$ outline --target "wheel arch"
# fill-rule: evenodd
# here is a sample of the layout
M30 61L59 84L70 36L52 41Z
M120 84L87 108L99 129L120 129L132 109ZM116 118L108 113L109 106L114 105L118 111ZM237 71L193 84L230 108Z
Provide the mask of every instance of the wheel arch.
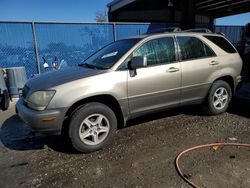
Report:
M232 95L234 94L235 90L235 86L233 77L229 75L227 75L219 77L212 82L209 87L206 95L203 101L203 103L205 102L213 85L215 82L220 80L224 81L230 85L232 91Z
M233 95L235 91L235 85L233 77L229 75L225 75L227 76L222 76L216 79L213 83L219 80L225 81L226 82L230 85L232 92ZM211 86L212 88L212 85Z
M210 96L211 96L210 94L212 89L214 85L217 81L223 81L228 84L231 89L231 94L229 102L231 99L233 94L233 93L235 90L234 84L234 80L232 76L226 75L227 76L222 76L214 80L211 85L208 92L206 97L203 102L203 108L205 111L206 112L210 115L215 115L225 112L227 110L228 106L229 103L227 103L227 108L225 108L225 105L222 109L218 109L220 110L213 108L215 107L211 107L211 100Z
M118 129L121 128L123 128L125 126L125 122L123 113L120 105L116 98L111 95L107 94L101 94L103 95L98 95L85 98L78 101L71 105L67 111L65 115L65 119L62 126L62 134L67 134L68 130L68 127L71 115L78 109L85 104L91 102L98 102L108 106L108 107L112 109L116 116L118 125Z

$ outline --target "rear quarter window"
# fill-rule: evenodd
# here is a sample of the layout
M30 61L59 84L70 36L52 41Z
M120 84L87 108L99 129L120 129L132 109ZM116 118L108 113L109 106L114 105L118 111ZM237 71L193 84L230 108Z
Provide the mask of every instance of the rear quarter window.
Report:
M237 53L237 52L233 46L224 38L219 36L213 36L205 35L207 36L203 36L206 38L222 49L228 53Z

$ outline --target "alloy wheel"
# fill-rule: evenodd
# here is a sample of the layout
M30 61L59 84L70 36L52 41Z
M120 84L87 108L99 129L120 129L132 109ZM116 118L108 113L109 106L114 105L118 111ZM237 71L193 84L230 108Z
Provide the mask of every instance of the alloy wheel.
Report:
M228 95L227 89L223 87L219 87L221 88L218 88L215 92L213 96L213 105L217 110L221 110L222 109L227 105L229 96Z
M107 136L108 136L110 129L110 125L109 121L104 115L100 114L93 114L84 119L79 128L79 136L82 142L83 142L88 145L97 145L104 141Z

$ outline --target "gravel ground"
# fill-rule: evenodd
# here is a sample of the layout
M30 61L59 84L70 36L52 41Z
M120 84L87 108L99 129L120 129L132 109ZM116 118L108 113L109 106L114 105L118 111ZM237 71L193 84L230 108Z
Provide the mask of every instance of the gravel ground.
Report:
M14 113L13 107L6 112L1 112L0 119L1 127L0 136L1 140L0 149L0 187L94 187L183 187L190 187L180 177L176 171L174 163L177 155L183 150L197 145L218 142L229 142L250 143L250 102L244 99L235 101L228 112L218 116L207 116L202 113L199 108L193 106L164 112L140 118L129 122L128 127L118 131L114 140L106 149L90 154L79 154L64 142L60 136L46 136L34 132L17 117ZM203 149L184 155L179 163L186 177L203 187L250 187L250 148L220 147L215 149L211 148Z

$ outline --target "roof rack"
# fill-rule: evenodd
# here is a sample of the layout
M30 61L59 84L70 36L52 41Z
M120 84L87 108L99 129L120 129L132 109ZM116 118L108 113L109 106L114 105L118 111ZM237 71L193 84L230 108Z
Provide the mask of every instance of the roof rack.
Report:
M148 31L144 34L151 34L164 33L179 32L189 32L204 33L213 33L210 29L204 28L197 28L185 30L182 31L181 28L177 27L169 27L165 28L161 28L149 31ZM222 35L224 34L220 33L218 33Z
M217 34L224 36L226 36L225 33L221 32L217 32Z
M204 28L196 28L192 29L184 30L186 32L192 32L205 33L213 33L210 29Z
M163 28L152 30L145 33L148 34L161 33L176 32L180 32L181 30L181 28L177 27L166 27L168 28Z

